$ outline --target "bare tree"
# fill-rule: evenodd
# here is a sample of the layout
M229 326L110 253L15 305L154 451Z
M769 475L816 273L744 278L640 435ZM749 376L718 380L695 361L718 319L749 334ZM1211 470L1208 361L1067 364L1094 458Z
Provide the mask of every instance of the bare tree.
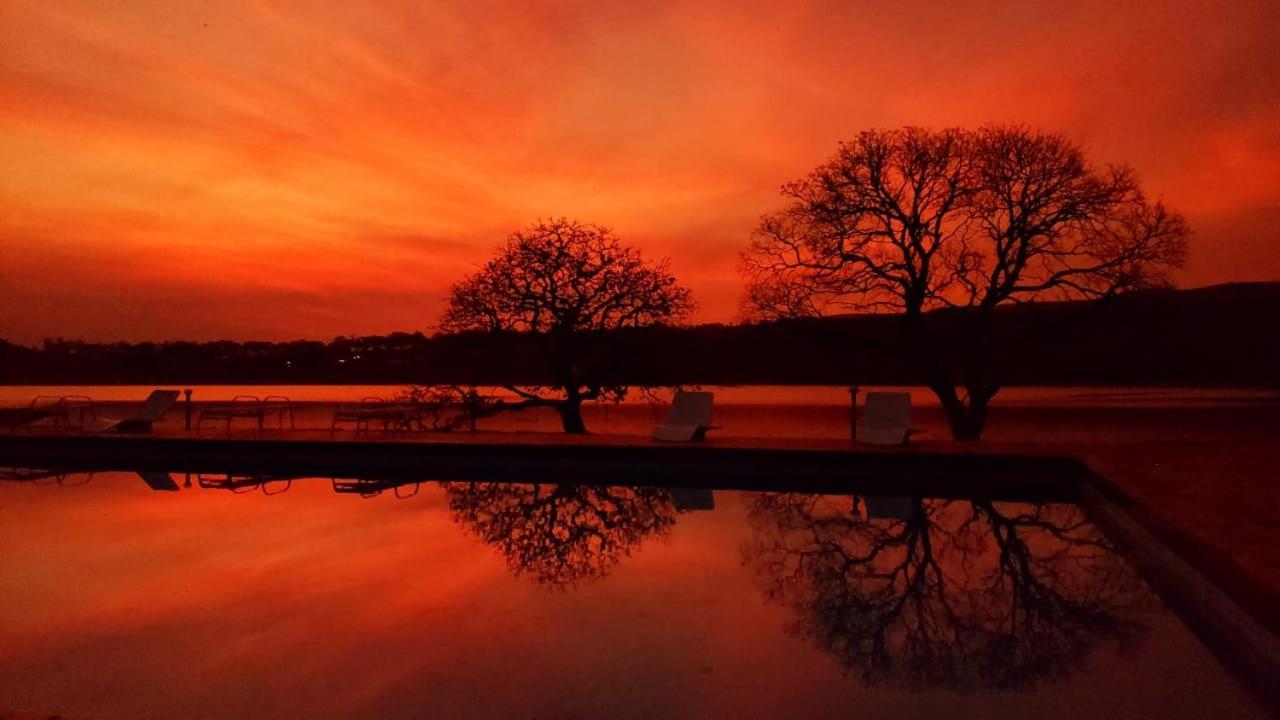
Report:
M484 542L499 549L515 575L530 575L539 583L558 590L569 589L581 581L602 578L647 537L664 535L673 527L678 513L668 492L660 489L595 486L451 482L443 484L455 520L469 527Z
M539 388L506 387L524 400L515 407L548 406L558 409L565 433L587 432L580 411L584 400L619 399L626 393L626 386L610 378L611 357L600 350L609 331L682 321L693 309L690 291L679 285L666 260L648 263L635 248L623 245L607 228L561 219L538 223L511 236L503 249L477 272L454 286L442 326L447 331L524 332L538 338L552 378L547 388L561 396L549 399Z
M781 193L790 202L779 212L764 216L743 259L748 315L762 319L874 311L900 312L907 351L941 402L956 440L977 440L984 429L988 405L1001 386L990 370L993 310L1001 304L1033 300L1101 298L1132 290L1166 285L1166 269L1183 263L1189 229L1182 216L1146 199L1131 169L1121 167L1094 168L1079 147L1062 136L1019 127L991 126L976 131L911 129L864 131L806 177L783 186ZM964 330L961 337L941 343L934 311L947 309Z
M1149 607L1139 579L1076 506L916 499L903 519L863 518L857 501L829 496L774 494L757 497L748 515L755 532L743 549L745 563L752 568L767 598L791 608L795 617L788 630L834 655L844 667L860 674L866 683L916 688L939 687L962 691L980 688L1023 689L1073 673L1098 645L1124 648L1146 632L1142 617Z

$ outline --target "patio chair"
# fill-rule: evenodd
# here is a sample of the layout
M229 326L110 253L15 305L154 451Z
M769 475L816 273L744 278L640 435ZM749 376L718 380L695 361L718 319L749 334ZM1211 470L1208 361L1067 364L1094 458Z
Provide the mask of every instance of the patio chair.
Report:
M217 420L225 421L225 430L230 433L233 421L238 418L246 418L256 421L259 432L264 431L266 418L274 414L277 419L277 428L282 430L285 416L289 418L291 430L296 428L292 403L289 398L281 395L270 395L264 398L253 395L237 395L230 402L210 406L203 410L197 419L196 426L197 431L201 430L205 422Z
M200 431L206 421L219 420L225 421L225 429L229 433L231 429L233 420L237 418L245 418L256 420L259 431L263 430L266 411L262 401L259 397L252 395L236 395L231 402L210 406L202 410L196 421L196 430Z
M293 477L258 474L213 474L197 473L197 485L203 489L226 490L236 494L242 494L257 490L266 495L280 494L291 489Z
M58 398L51 396L38 396L26 407L20 407L0 408L0 424L15 430L20 427L29 426L45 420L53 420L55 424L65 415L65 408L58 402Z
M861 421L857 425L856 438L859 443L878 445L900 445L906 443L912 431L910 424L911 406L911 398L909 393L872 392L867 394Z
M40 485L55 483L62 486L85 485L94 478L94 472L75 472L64 469L49 468L7 467L0 469L0 481L25 482Z
M61 424L68 429L74 427L80 430L90 427L89 420L97 421L96 405L93 399L86 395L64 395L59 400L62 410Z
M654 428L652 436L655 440L674 442L702 441L707 431L720 427L711 424L711 416L714 394L710 392L693 392L677 391L673 400L670 412L665 424Z
M331 478L333 492L340 494L357 494L365 499L376 497L386 490L391 489L397 499L407 499L418 494L422 482L414 480L403 480L364 478L344 479L336 478Z
M277 429L283 429L284 418L287 416L289 420L291 430L296 429L296 424L293 401L288 397L281 395L267 395L262 401L267 415L274 413L277 417Z

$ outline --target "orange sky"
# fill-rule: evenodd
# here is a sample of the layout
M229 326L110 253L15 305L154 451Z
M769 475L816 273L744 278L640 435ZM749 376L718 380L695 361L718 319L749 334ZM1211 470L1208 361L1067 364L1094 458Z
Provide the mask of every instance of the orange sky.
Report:
M858 3L510 3L190 1L93 3L0 1L0 336L29 343L48 335L100 340L329 337L431 327L448 284L483 260L505 234L540 217L566 215L607 225L654 256L666 255L700 302L699 321L731 320L740 294L735 258L760 214L778 206L777 186L804 173L859 129L914 124L938 126L1017 121L1063 131L1084 145L1096 161L1128 161L1151 191L1185 213L1197 231L1183 285L1280 278L1280 5L1273 3L985 3L960 10L950 4Z

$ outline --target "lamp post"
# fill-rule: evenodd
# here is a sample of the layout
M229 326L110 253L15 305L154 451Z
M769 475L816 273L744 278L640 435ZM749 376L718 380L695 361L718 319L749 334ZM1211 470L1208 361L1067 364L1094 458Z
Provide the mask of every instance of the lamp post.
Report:
M850 397L850 440L856 442L857 436L856 432L857 428L857 398L860 388L856 385L851 385L848 390Z
M185 429L190 432L191 429L192 411L192 402L191 398L193 390L190 388L183 390L185 398L184 408L185 412Z

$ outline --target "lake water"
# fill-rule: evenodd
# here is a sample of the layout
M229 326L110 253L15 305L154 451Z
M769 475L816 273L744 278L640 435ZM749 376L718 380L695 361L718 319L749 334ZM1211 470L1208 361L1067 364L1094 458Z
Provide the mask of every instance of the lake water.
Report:
M71 475L12 469L0 484L0 717L5 711L99 718L381 717L548 718L776 717L1243 718L1262 713L1075 505L1070 504L648 488L265 478L119 472Z

